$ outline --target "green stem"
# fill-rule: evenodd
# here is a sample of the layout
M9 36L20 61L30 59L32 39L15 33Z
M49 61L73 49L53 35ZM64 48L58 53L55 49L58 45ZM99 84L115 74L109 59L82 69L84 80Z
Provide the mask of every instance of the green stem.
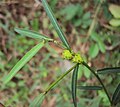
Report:
M103 88L106 94L111 105L112 105L112 102L110 97L107 91L107 90L104 85L102 81L98 75L97 75L95 71L88 66L88 63L87 65L84 61L82 64L88 68L96 77L99 81Z
M102 2L98 3L98 5L95 12L93 21L92 22L88 31L86 40L88 40L89 37L93 31L95 27L97 21L97 17L99 13L101 6L103 2L103 0L100 1Z
M48 42L52 42L53 43L62 49L66 49L66 47L60 42L53 39L51 40L46 41Z
M47 94L57 83L61 80L69 73L78 65L76 63L75 65L62 75L55 81L46 89L45 94Z

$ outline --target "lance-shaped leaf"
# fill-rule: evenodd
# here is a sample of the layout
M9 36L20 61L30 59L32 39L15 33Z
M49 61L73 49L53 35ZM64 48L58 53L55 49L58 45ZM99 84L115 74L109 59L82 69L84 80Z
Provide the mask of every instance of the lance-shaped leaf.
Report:
M31 102L29 107L41 107L41 105L45 97L45 93L42 93L39 95Z
M35 46L22 57L12 69L7 76L4 77L2 81L4 82L2 83L6 83L5 84L10 81L21 68L29 61L30 61L31 58L44 46L44 42L42 42L40 43Z
M112 104L116 105L119 101L120 103L120 82L116 89L113 95L112 100Z
M25 36L36 39L43 39L48 41L52 41L54 40L48 37L38 33L34 31L28 30L17 28L15 28L15 31L23 36Z
M116 67L112 68L106 68L97 70L97 73L100 74L115 73L120 73L120 67Z
M102 90L102 86L77 86L78 89L85 90Z
M76 97L77 89L77 79L78 73L79 63L75 68L72 75L72 87L71 85L72 89L72 97L74 105L74 107L77 107Z
M56 18L55 18L53 13L50 7L46 1L47 0L41 0L44 7L49 18L57 33L59 37L67 49L70 50L70 47L66 38L64 35L64 34L61 29L60 26L59 26L57 21Z

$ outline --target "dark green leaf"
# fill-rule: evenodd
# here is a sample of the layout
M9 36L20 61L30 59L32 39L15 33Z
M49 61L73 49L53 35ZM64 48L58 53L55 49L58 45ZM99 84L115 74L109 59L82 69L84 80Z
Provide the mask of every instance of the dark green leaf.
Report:
M19 28L15 28L15 31L20 34L24 36L26 36L32 38L38 39L42 39L50 41L54 40L50 38L36 32L30 30L20 29Z
M116 89L113 95L112 100L112 104L116 105L120 100L120 84L119 84Z
M45 97L45 93L42 93L39 95L31 102L29 107L40 107Z
M6 75L3 79L4 84L5 84L10 81L21 68L29 61L30 61L31 58L44 46L44 42L42 42L40 43L35 46L22 57L12 69L7 76Z
M72 95L74 106L75 107L77 107L76 97L77 87L77 79L78 73L79 63L75 68L72 75Z
M55 18L53 13L50 7L46 1L47 0L41 0L44 7L48 16L50 19L52 23L52 24L57 32L58 35L61 40L66 47L66 48L70 50L70 47L66 38L64 35L64 34L61 29L60 26L59 26L57 21L56 18Z
M97 70L97 73L100 74L115 73L120 73L120 67L116 67L112 68L106 68Z
M102 90L102 86L77 86L78 89L85 90Z

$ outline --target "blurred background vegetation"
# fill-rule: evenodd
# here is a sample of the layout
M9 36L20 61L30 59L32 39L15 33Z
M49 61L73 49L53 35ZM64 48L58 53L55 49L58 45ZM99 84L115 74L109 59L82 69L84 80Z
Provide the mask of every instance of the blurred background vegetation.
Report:
M103 2L98 11L96 17L95 15L99 5L101 1L97 0L48 0L51 7L60 25L65 33L68 40L75 52L80 52L89 65L96 69L107 67L115 67L120 66L120 23L116 26L110 23L110 19L114 18L109 10L110 3L115 3L120 4L119 0L110 0ZM32 47L37 43L35 40L28 38L23 37L14 32L14 28L19 27L19 28L30 29L46 35L59 41L57 34L49 20L43 8L42 4L36 1L32 0L4 0L0 2L0 78L1 78L8 73L11 69L22 56ZM12 80L9 84L3 85L0 79L0 101L7 106L12 107L28 107L29 103L40 93L48 87L48 85L69 68L72 64L67 61L63 61L61 58L61 54L62 50L58 47L51 43L50 46L48 44L22 69L20 71ZM72 103L71 92L71 75L68 75L55 89L51 91L43 102L42 107L61 107L61 105L64 107L73 107ZM78 91L78 107L84 107L88 106L91 107L108 107L109 103L107 98L103 91L97 91L99 92L91 91ZM85 84L90 84L94 85L98 84L97 80L93 76L88 69L81 66L79 72L78 84L87 85ZM110 94L112 94L120 79L119 75L105 75L101 77L107 87ZM95 22L93 31L90 35L88 31L93 22Z

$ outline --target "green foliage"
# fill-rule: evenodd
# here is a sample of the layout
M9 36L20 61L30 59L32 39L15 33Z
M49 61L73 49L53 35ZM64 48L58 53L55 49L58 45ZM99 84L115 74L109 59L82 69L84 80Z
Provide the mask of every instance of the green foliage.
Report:
M116 67L112 68L106 68L97 70L98 74L102 74L115 73L120 73L120 67Z
M102 88L102 86L77 86L78 89L85 90L101 90Z
M89 54L91 58L95 58L98 54L99 52L99 48L97 44L94 44L90 47Z
M90 12L86 12L85 14L83 7L79 4L69 4L71 5L67 5L65 8L61 9L60 14L64 16L66 20L67 21L71 21L75 26L76 27L82 26L80 27L84 29L89 28L87 27L91 24L92 20L90 18L91 16ZM77 20L76 18L77 16Z
M23 36L25 36L35 39L40 39L49 41L53 41L54 40L48 37L38 33L30 30L26 30L17 28L15 28L15 31Z
M111 13L114 17L115 18L111 19L109 23L111 24L109 25L112 25L114 27L119 27L120 25L120 13L119 9L120 11L120 6L112 4L109 6L109 9Z
M105 50L105 45L102 39L101 38L102 35L100 35L95 32L93 32L90 37L91 37L91 40L94 41L94 44L92 44L89 50L89 55L91 58L95 58L98 54L100 50L101 52L104 53L105 53L106 49Z
M21 68L29 61L30 61L31 58L44 46L44 42L42 42L40 43L35 46L22 57L12 69L8 75L3 78L3 80L4 84L5 84L10 81Z
M39 29L39 20L36 18L34 18L30 23L32 27L35 31L38 31ZM37 15L36 14L36 16L37 16Z
M67 5L64 9L63 8L60 12L61 15L65 15L65 19L68 20L69 20L73 19L76 15L77 14L79 13L77 12L82 13L81 6L80 4L75 4L77 5L69 4L71 5ZM79 12L79 10L80 10L80 11Z
M50 6L52 10L55 10L55 7L58 1L59 0L51 0L50 2Z
M101 40L102 37L100 36L103 36L96 33L94 31L91 35L91 39L95 41L98 46L100 51L103 53L105 53L106 49L105 50L105 45L102 39Z
M120 99L120 84L119 84L116 89L114 93L113 94L112 100L112 104L115 105L119 103Z
M64 34L61 29L57 22L57 20L55 18L51 9L46 1L47 0L42 0L42 2L47 14L48 14L49 19L50 19L52 24L57 32L58 35L61 40L68 50L70 50L70 47L67 40L64 35Z
M114 26L112 27L116 27L120 26L120 19L111 19L109 23L110 23L110 25Z
M43 18L43 28L50 30L54 34L59 36L68 53L65 53L63 58L71 61L71 58L75 64L74 66L64 73L49 86L45 91L46 92L37 96L31 103L30 107L36 107L41 105L44 98L47 93L61 80L69 73L74 69L72 76L72 83L71 81L72 88L72 92L73 102L75 106L77 105L81 107L89 106L94 107L105 106L109 106L109 101L113 106L119 103L119 89L119 84L118 86L113 94L113 98L111 100L106 88L101 80L103 79L101 76L99 77L95 70L94 70L86 64L84 64L83 58L81 58L80 54L72 52L68 42L64 35L63 31L60 28L56 20L52 11L46 1L47 0L42 0L43 5L55 29L56 29L57 33L53 30L46 17ZM8 75L4 78L6 83L10 81L9 84L3 84L1 87L6 90L11 89L12 94L8 101L6 102L6 106L10 106L14 101L15 103L11 106L16 107L16 103L19 104L25 104L27 100L30 102L29 93L34 93L33 91L37 89L38 85L44 83L45 78L51 78L51 71L60 71L54 65L54 69L49 66L54 64L57 60L62 61L62 59L56 57L59 57L59 55L57 56L55 50L53 49L47 44L45 46L50 53L44 53L39 55L45 59L39 61L37 60L33 61L29 65L25 65L37 52L39 50L38 48L31 52L31 50L39 45L39 44L28 51L27 55L23 56L21 60L15 65ZM106 53L107 58L110 65L119 66L119 59L120 59L118 54L120 50L115 50L114 54L111 56L111 53L107 49L107 45L111 45L114 50L120 43L119 38L113 39L117 35L113 34L112 39L108 34L106 39L104 35L110 33L102 29L98 32L100 25L90 36L87 42L90 43L89 53L88 58L94 58L101 53ZM91 25L91 18L93 11L89 10L85 7L88 7L89 1L85 1L85 5L82 5L83 0L80 4L74 4L67 5L64 9L60 9L60 14L64 16L63 21L68 21L72 22L75 27L79 29L81 33L86 35L87 28ZM47 42L51 42L57 44L57 46L61 47L60 42L38 33L30 30L24 30L28 28L25 23L21 21L19 26L25 28L23 29L16 28L15 31L21 35L29 37L38 40L44 40ZM26 50L31 46L36 43L30 39L21 37L17 35L11 43L12 45L7 44L7 49L11 46L15 45L15 51L19 52L18 58ZM61 89L62 95L56 93L57 98L56 99L58 107L62 104L66 107L67 106L71 107L71 103L69 103L70 98L69 93L70 84L67 78L64 83L58 90ZM9 69L13 66L12 64L16 62L17 58L14 59L9 65L5 66L6 63L2 59L6 60L10 56L2 57L6 55L0 51L0 62L1 60L0 69L2 72L6 71L5 68ZM37 19L41 13L36 13L34 18L30 21L30 28L31 28L37 31L39 30L39 19ZM82 36L81 39L77 38L76 43L79 41L80 43L80 50L83 42L84 43L83 35L79 34L72 25L71 33L73 31L72 35L76 34ZM24 78L23 73L19 74L15 74L24 66L23 71L27 72L28 77L32 79L32 84L28 82L28 78ZM100 72L109 73L119 72L119 67L118 68L102 69L101 68ZM57 10L56 7L58 0L50 0L49 3L54 12ZM9 31L9 26L3 25L5 24L0 23L0 27L6 31L10 35L16 35ZM100 97L93 96L92 94L88 95L88 90L102 90L97 92ZM107 79L107 81L105 77L104 79L105 83L110 85L112 81L112 77L110 78L111 74ZM93 83L94 81L93 74L97 78L101 85L96 86L97 82ZM86 90L85 93L80 92L76 94L76 88L82 89ZM81 84L85 86L77 86L77 75ZM88 78L88 82L92 83L92 86L86 86ZM52 75L52 82L56 75ZM13 88L16 88L17 92L14 92ZM52 96L48 96L48 100L50 100ZM77 104L76 100L77 96L79 103ZM96 3L100 2L100 0L94 1ZM10 82L14 75L16 77ZM45 88L48 84L46 82L44 86ZM56 72L57 75L62 73L60 72ZM29 85L26 88L26 84L30 84L30 88ZM44 90L44 88L40 87L40 90ZM94 98L91 100L86 97ZM82 66L77 67L80 63ZM111 57L113 57L111 61L109 61ZM86 98L82 98L81 96L85 96ZM107 90L113 90L110 88ZM102 20L104 23L104 18ZM27 57L30 55L32 57ZM106 92L104 94L103 90ZM106 99L107 96L109 100ZM99 21L101 22L101 18ZM53 57L55 58L53 61ZM56 17L59 18L59 16ZM80 74L80 79L79 77Z
M120 8L118 5L111 4L109 7L109 9L112 14L115 18L120 18L120 10L119 12Z
M30 107L40 107L45 97L45 93L42 93L39 95L31 102Z
M101 100L101 98L100 97L96 97L93 101L91 107L99 107Z
M78 73L79 63L74 69L72 76L72 81L71 86L72 84L71 88L72 86L72 95L74 106L75 107L77 107L77 101L76 97L77 93L77 81Z

